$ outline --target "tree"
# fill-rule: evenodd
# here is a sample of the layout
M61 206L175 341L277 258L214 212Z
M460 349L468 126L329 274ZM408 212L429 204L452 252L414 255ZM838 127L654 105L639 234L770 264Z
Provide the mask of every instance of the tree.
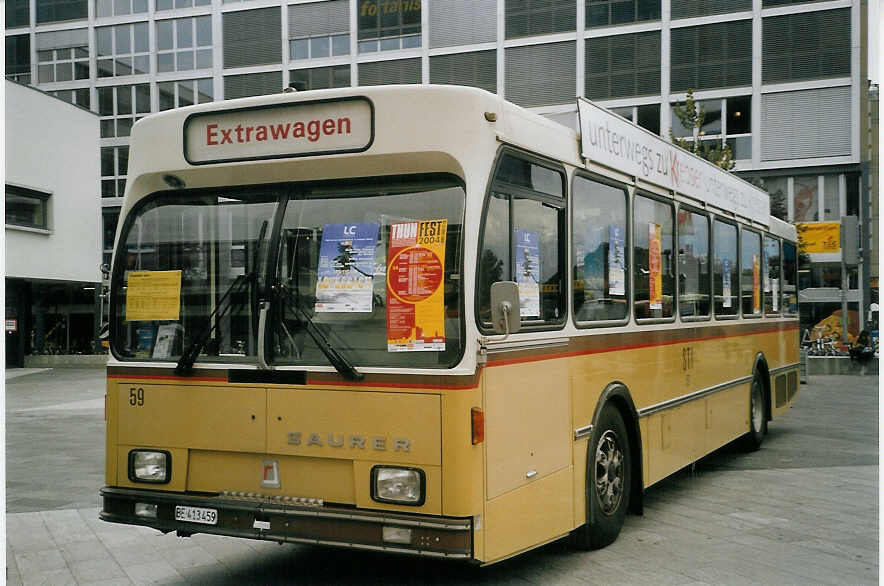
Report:
M775 217L784 221L788 221L787 198L782 188L778 188L774 191L770 191L767 187L764 179L754 176L746 179L749 183L762 190L768 192L770 200L770 214Z
M727 171L734 170L735 164L730 147L721 140L701 140L704 134L702 127L705 121L706 113L704 108L696 103L693 96L693 89L688 89L685 102L673 105L673 111L685 129L692 129L692 137L677 138L670 128L669 133L671 142L684 149L711 162L717 166Z

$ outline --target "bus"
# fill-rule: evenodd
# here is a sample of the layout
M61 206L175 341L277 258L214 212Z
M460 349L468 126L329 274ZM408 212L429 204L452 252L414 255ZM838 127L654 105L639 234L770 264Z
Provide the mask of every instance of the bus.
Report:
M770 216L768 194L586 100L578 100L579 132L474 87L400 85L286 93L197 105L150 115L133 126L127 184L112 266L106 400L106 474L100 519L186 535L206 533L286 543L306 543L490 564L565 537L579 549L601 548L615 540L629 512L640 514L645 489L731 441L757 450L771 420L789 409L798 392L797 248L795 228Z

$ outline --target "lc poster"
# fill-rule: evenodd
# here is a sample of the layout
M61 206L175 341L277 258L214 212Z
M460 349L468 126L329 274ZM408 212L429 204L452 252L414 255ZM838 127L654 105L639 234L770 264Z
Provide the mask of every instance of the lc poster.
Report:
M753 313L760 313L761 311L760 273L760 268L758 254L753 254L753 260L752 264L753 270Z
M388 255L386 300L387 304L387 338L388 352L430 351L445 351L444 300L444 265L447 228L447 219L391 224Z
M373 277L378 231L378 223L361 223L359 224L326 224L323 229L319 257L317 276L315 312L372 312Z
M515 268L516 280L519 289L520 317L540 317L540 286L539 282L540 272L539 241L537 232L515 229Z
M611 224L609 227L609 245L608 262L609 272L608 276L609 288L608 295L625 295L625 253L623 227L618 225Z

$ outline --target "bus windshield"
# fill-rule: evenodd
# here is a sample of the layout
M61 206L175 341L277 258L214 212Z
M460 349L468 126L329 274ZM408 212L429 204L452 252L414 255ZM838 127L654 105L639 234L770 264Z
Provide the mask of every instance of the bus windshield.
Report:
M312 184L291 184L246 188L165 192L146 199L124 225L115 262L113 340L114 353L122 360L176 361L192 349L196 363L258 363L259 345L267 362L283 366L329 366L327 344L354 366L437 368L454 366L462 354L462 233L465 193L458 181L425 177ZM262 301L268 301L265 338L260 338L259 320Z

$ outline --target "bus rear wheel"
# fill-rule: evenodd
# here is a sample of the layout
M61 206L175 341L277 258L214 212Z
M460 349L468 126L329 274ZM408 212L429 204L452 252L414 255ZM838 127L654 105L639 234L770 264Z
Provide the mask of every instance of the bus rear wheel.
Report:
M761 446L767 433L767 408L765 402L764 388L760 374L756 372L751 383L749 413L750 429L743 438L743 445L747 451L757 451Z
M576 548L587 550L599 549L608 545L616 539L623 525L630 500L632 475L631 448L625 424L619 411L611 405L606 405L601 412L587 455L587 523L572 533L572 542Z

